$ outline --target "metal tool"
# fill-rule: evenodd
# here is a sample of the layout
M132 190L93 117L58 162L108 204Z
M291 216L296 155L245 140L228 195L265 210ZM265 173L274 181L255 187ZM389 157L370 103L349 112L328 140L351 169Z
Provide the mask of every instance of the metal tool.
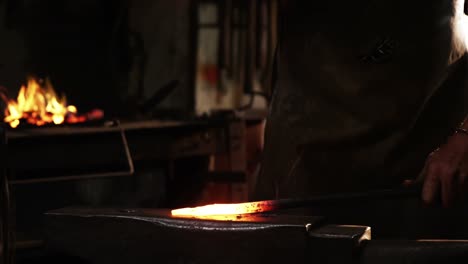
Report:
M284 199L268 201L264 201L272 206L273 210L291 209L296 208L312 206L344 203L370 201L392 199L401 199L416 198L420 196L422 188L423 187L418 186L414 187L393 189L376 190L363 192L342 193L314 196L303 199Z
M417 198L422 191L418 186L414 188L379 190L363 192L333 194L309 197L310 198L270 200L250 202L246 203L230 204L215 204L192 208L186 208L171 210L172 216L183 217L203 217L229 215L243 215L269 212L290 209L329 205L334 204L357 203L369 201L392 199L393 200L398 199Z
M177 80L172 80L164 85L159 89L147 100L140 106L140 109L142 113L149 113L164 100L179 86L179 81Z

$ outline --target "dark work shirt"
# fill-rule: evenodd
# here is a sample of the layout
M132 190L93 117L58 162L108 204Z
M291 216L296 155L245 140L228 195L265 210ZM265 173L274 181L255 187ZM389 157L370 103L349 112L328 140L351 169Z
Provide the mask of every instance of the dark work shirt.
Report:
M257 181L255 199L263 199L306 196L317 193L340 192L383 188L399 184L402 180L416 177L423 165L427 155L445 140L465 115L466 85L465 31L468 30L463 12L463 1L417 0L362 0L354 1L341 0L337 1L289 1L281 8L280 38L277 57L277 75L272 104L265 131L265 150L262 172Z

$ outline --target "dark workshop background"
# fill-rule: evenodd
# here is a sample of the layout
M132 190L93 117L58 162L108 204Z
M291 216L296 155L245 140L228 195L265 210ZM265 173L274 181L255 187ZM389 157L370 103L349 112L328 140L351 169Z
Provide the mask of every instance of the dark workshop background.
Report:
M0 0L0 75L1 85L12 91L17 90L24 81L27 74L49 76L57 90L64 93L83 110L99 106L116 114L128 111L125 106L132 104L136 97L150 95L167 82L173 79L180 80L180 87L163 102L162 106L186 110L190 107L190 50L190 0L163 1L133 0L79 0ZM140 76L139 67L144 67L147 74ZM143 83L139 83L141 77Z
M56 90L67 95L71 102L84 112L97 107L106 110L107 115L119 117L128 116L133 117L135 105L151 96L170 81L177 80L180 84L159 107L173 113L207 112L215 108L238 107L250 102L250 98L244 96L243 90L263 89L269 76L274 40L270 12L273 0L247 1L222 1L178 0L171 1L129 0L0 0L0 85L4 86L14 95L28 74L50 78ZM202 92L213 88L217 93Z

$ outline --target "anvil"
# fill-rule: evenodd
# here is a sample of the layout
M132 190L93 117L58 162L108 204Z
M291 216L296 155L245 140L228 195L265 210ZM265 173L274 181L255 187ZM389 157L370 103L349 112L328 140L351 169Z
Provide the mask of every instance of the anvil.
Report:
M468 241L398 241L371 240L371 228L366 226L331 225L327 223L326 218L277 214L265 214L241 215L230 220L219 221L171 217L169 210L151 209L91 209L68 208L48 212L46 216L47 246L49 250L70 256L78 257L87 263L208 263L366 263L444 263L448 260L452 263L468 263Z

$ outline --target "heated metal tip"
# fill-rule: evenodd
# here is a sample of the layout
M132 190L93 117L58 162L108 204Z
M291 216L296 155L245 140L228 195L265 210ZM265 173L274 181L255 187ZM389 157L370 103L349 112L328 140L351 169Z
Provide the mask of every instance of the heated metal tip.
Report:
M351 203L390 199L403 199L420 197L421 187L414 187L412 188L377 190L362 192L346 193L323 195L316 196L305 198L301 198L259 201L234 204L215 204L191 208L176 209L171 211L171 215L177 217L201 218L220 217L265 213L275 211L324 205L330 204Z

